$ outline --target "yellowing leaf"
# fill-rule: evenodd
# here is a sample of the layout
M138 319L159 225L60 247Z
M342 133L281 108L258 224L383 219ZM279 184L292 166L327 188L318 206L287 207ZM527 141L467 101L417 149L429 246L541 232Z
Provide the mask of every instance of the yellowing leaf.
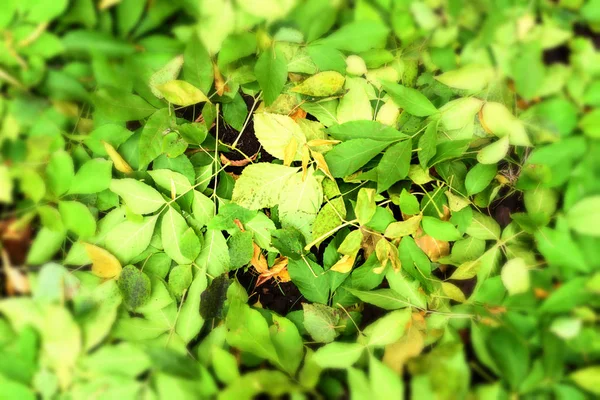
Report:
M298 142L295 137L292 137L290 141L286 146L284 149L284 162L283 162L285 166L290 166L294 159L295 158L298 147Z
M430 260L434 262L450 253L449 243L445 241L437 240L428 235L422 234L415 238L415 242L420 249L428 256Z
M106 250L95 245L87 243L84 243L85 249L88 256L92 262L92 273L97 276L103 278L112 278L118 276L122 269L121 263L119 261L116 257Z
M405 336L404 336L394 343L386 346L383 358L383 362L400 376L402 375L404 366L409 359L418 356L423 351L425 344L423 334L417 329L408 329Z
M107 153L113 162L115 169L122 173L129 174L133 172L133 170L129 164L124 160L111 144L104 141L102 142Z
M328 177L332 180L334 180L334 179L329 170L329 168L325 160L324 156L320 153L313 151L311 151L312 156L316 163L318 168L319 169Z
M307 142L307 145L311 147L323 146L337 144L342 142L339 140L316 139L314 139Z
M451 211L455 212L459 211L468 206L469 206L470 202L465 198L458 196L454 194L449 190L445 192L445 193L448 200L449 207Z
M435 78L440 82L448 86L453 88L471 91L479 91L484 89L494 77L494 72L493 67L470 64L458 69L446 72L436 77Z
M356 260L356 255L353 256L349 255L344 255L339 261L330 268L330 270L335 271L341 273L347 273L351 271L354 264L355 258Z
M366 64L364 60L359 56L355 55L351 55L346 58L346 73L353 75L364 75L368 72Z
M527 292L530 287L530 279L529 270L525 262L522 258L513 258L506 263L502 268L501 273L501 279L509 294L512 295Z
M464 293L456 286L448 282L442 282L442 289L445 295L449 297L449 298L458 302L465 302L466 300Z
M413 234L417 231L420 225L422 219L422 215L420 214L412 217L404 221L394 222L388 225L385 231L385 235L386 237L394 239Z
M345 79L339 72L333 71L325 71L316 74L306 79L299 85L290 90L291 91L309 96L322 97L330 96L339 92L343 87Z
M211 102L202 91L194 86L184 81L178 80L173 80L166 83L156 86L156 88L164 97L168 101L173 104L183 106L187 106L203 102Z
M284 160L286 149L293 137L297 142L296 150L293 160L300 160L302 156L300 149L306 142L306 138L300 126L291 118L285 115L274 114L270 113L258 113L254 115L254 122L255 134L261 144L268 153L279 159Z
M482 164L496 164L504 158L508 152L509 148L509 138L510 137L506 136L488 145L479 151L477 155L477 160Z

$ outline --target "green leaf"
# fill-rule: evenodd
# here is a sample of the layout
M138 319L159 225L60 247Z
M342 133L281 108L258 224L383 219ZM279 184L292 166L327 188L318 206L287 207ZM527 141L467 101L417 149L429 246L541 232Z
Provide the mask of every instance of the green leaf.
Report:
M567 211L567 222L570 228L575 231L582 234L596 237L600 236L600 196L591 196L583 199L578 202Z
M58 196L65 194L69 189L73 181L75 175L74 170L74 165L72 157L66 152L61 150L59 151L53 152L46 168L46 173L47 183L51 191Z
M155 112L157 109L140 97L125 91L105 88L98 90L94 96L94 102L97 112L100 113L113 121L128 121L139 120L149 116Z
M174 119L169 110L165 108L166 109L161 109L153 113L144 126L139 141L139 162L140 166L145 166L147 165L162 153L162 143L163 135L172 127Z
M110 184L110 190L120 196L131 211L137 214L148 214L157 210L165 204L165 200L159 192L150 186L137 180L129 178L123 179L113 179Z
M399 379L395 371L382 362L371 356L369 366L369 377L370 383L373 393L373 398L382 399L393 399L404 400L404 384L402 379Z
M5 203L11 203L13 199L13 193L14 185L8 167L4 165L0 165L0 202Z
M403 271L397 271L389 270L386 275L386 278L392 291L397 295L405 299L404 305L408 304L418 308L425 309L427 306L427 298L418 281L414 281L407 277ZM414 256L412 262L416 263ZM402 248L402 250L406 250L406 248Z
M361 188L358 193L356 202L355 211L358 220L361 225L365 225L372 219L375 214L376 210L375 196L376 194L374 189Z
M226 240L220 230L208 229L205 235L204 243L195 263L200 266L207 269L207 273L212 276L217 276L230 270L230 258Z
M283 317L273 314L273 324L270 328L270 332L271 340L275 348L282 369L292 376L294 376L303 359L304 353L304 348L302 338L297 328L292 321Z
M434 217L424 216L422 220L422 224L423 228L426 234L438 240L449 241L455 241L461 238L462 236L460 233L452 223L445 221L439 219Z
M62 220L66 228L78 235L82 239L90 237L94 235L96 231L96 220L88 208L88 207L81 203L76 201L60 201L58 207Z
M171 269L168 279L168 285L171 292L179 299L183 296L184 293L192 283L192 265L177 265Z
M66 238L66 232L62 230L58 231L54 231L44 227L42 227L35 238L27 255L26 264L33 265L37 265L42 264L50 260L61 247Z
M214 216L215 212L215 206L213 202L210 198L198 191L194 189L194 199L192 205L192 213L195 219L202 227L207 225Z
M418 200L415 195L409 192L405 189L403 189L400 195L399 201L399 205L403 214L410 215L414 215L420 213L420 206Z
M333 71L323 71L311 76L295 87L291 91L305 95L317 97L324 97L331 96L339 92L343 87L345 80L344 76L337 72Z
M196 87L205 94L210 90L213 82L213 66L209 54L202 44L197 34L193 33L187 43L184 53L184 58L183 73L185 80Z
M280 361L270 336L269 328L266 321L260 312L239 301L235 301L230 304L226 319L227 334L226 338L229 345L262 358L266 359L277 365Z
M579 122L580 127L586 136L596 139L600 138L600 108L597 108L592 111L584 115Z
M599 389L597 383L600 379L600 366L592 366L580 369L579 369L568 376L578 386L587 391L596 395L600 395L600 387Z
M182 67L184 61L182 56L177 56L166 64L166 65L152 74L149 79L149 86L153 94L160 99L164 97L160 90L159 91L158 86L174 80L178 77Z
M254 252L253 243L253 237L252 232L245 231L243 232L240 231L230 236L228 243L229 251L230 264L233 269L237 269L246 265L251 261Z
M354 53L358 53L369 50L376 47L382 47L389 33L389 29L383 24L379 22L370 20L363 20L350 23L343 26L325 38L318 40L315 44L327 46L340 50Z
M438 122L434 121L429 123L423 135L419 138L418 145L419 150L418 153L418 159L420 164L423 169L426 169L430 160L434 157L436 153L437 136Z
M292 281L298 288L304 297L308 300L316 303L327 304L329 297L329 283L322 267L308 258L304 257L297 259L289 259L288 270Z
M263 163L258 163L247 166L242 173L241 177L236 181L233 192L232 201L237 204L247 209L254 210L272 207L278 204L281 193L285 183L294 174L298 171L298 168L287 167L282 165Z
M486 240L498 240L500 237L500 233L501 229L498 223L492 218L486 215L474 211L472 221L466 232L469 235L477 239Z
M488 145L479 151L477 155L477 161L483 164L496 164L500 161L507 155L509 147L509 136L506 136Z
M166 254L179 264L191 264L200 252L201 248L200 242L193 232L188 226L185 220L173 207L169 207L162 220L161 227L161 235L163 247ZM191 233L187 233L189 229Z
M171 191L174 187L176 195L182 195L189 192L193 189L191 184L188 178L181 174L177 172L173 171L169 169L156 169L152 171L148 171L148 173L159 187L161 187L166 190Z
M267 106L272 104L281 92L287 80L287 62L283 53L275 45L261 54L257 61L254 69L256 77L263 92L263 97Z
M112 170L112 162L101 159L93 159L86 162L80 167L75 176L68 192L70 194L91 194L100 192L109 188L111 182Z
M124 267L119 276L118 282L118 286L123 297L124 304L130 309L134 310L143 305L149 300L151 292L151 282L147 275L134 266L130 265Z
M476 164L467 174L465 180L465 186L467 190L467 195L473 195L482 192L489 185L496 175L498 166L494 165Z
M228 351L216 346L212 349L212 365L215 375L219 381L225 384L228 384L235 381L240 376L238 368L238 363L236 357Z
M395 183L407 177L410 165L412 146L412 140L410 139L395 144L391 146L386 150L377 167L377 176L378 192L385 191Z
M325 345L317 350L312 357L312 361L322 368L342 369L349 368L358 361L364 351L364 347L360 344L356 343L334 342Z
M512 389L516 389L527 376L530 363L530 355L525 340L517 336L506 328L500 328L492 331L487 338L486 342L490 355Z
M218 64L221 69L231 63L241 58L255 54L257 45L257 36L255 33L247 32L243 32L238 34L234 34L227 37L223 43L221 50L218 55Z
M150 244L158 216L151 217L145 217L141 222L125 221L118 224L108 232L105 241L105 245L107 250L118 258L121 263L126 264L135 257L139 256Z
M327 202L319 212L313 225L312 240L319 240L319 244L326 239L327 234L338 227L344 222L342 218L346 218L346 208L342 197L337 197L332 200Z
M523 196L525 207L527 212L533 215L541 215L549 219L555 212L557 208L558 198L557 192L551 189L540 187L538 187L533 190L526 191Z
M206 267L202 267L197 270L181 307L181 310L175 326L175 332L187 343L197 336L203 326L204 320L200 314L200 302L202 292L206 289L207 285L206 271Z
M354 139L369 139L388 142L409 138L407 135L391 127L376 121L358 120L356 121L351 121L329 127L326 132L334 139L344 141L348 141Z
M181 106L188 106L203 102L210 102L206 95L199 89L187 82L180 80L172 80L170 81L155 87L167 101L173 104Z
M44 181L40 174L32 169L28 168L21 172L20 177L20 187L22 192L29 198L36 203L40 202L46 194L46 186Z
M342 178L355 172L383 150L391 143L367 139L353 139L337 145L325 155L325 159L332 175L337 178Z
M413 306L417 305L408 302L406 297L391 289L380 289L369 291L365 291L348 288L345 289L361 300L365 302L387 310L394 310Z
M408 113L418 117L425 117L437 113L438 111L428 98L416 89L406 87L396 83L387 81L382 81L381 83L383 88L393 100L395 104L402 108Z
M400 339L404 334L409 323L411 321L412 313L410 309L399 310L393 311L380 318L365 328L363 332L367 339L367 345L379 347L394 343Z
M322 304L315 303L313 304L303 303L303 325L314 341L321 343L331 343L340 334L336 329L340 320L340 311Z
M515 57L511 65L516 88L518 93L526 100L530 100L535 97L542 86L544 81L545 69L542 59L542 50L539 41L531 41L522 45L520 50Z

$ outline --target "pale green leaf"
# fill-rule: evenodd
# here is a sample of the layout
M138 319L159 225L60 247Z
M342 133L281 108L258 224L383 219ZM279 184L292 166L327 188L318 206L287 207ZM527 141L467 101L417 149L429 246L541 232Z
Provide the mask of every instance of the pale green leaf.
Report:
M157 190L142 182L131 178L126 178L124 179L112 179L110 186L110 190L120 196L131 211L137 214L148 214L158 210L161 206L165 204L165 200Z

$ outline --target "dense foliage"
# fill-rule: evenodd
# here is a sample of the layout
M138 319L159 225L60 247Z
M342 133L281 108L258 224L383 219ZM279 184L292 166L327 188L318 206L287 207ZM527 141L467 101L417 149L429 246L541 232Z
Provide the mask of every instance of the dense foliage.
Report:
M600 395L600 333L598 322L600 283L600 84L600 2L596 0L424 0L98 0L0 1L0 233L2 260L0 315L0 399L195 399L199 398L248 399L260 394L293 398L412 399L585 399Z

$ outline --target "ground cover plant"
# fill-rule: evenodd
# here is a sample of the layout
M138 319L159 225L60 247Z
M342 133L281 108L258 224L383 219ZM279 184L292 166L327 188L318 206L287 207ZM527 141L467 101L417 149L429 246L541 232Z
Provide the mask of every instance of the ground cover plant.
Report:
M351 399L588 399L600 395L600 332L598 326L600 282L600 36L600 2L593 0L528 1L406 0L151 0L5 0L0 3L0 234L0 399L249 399L257 397Z

